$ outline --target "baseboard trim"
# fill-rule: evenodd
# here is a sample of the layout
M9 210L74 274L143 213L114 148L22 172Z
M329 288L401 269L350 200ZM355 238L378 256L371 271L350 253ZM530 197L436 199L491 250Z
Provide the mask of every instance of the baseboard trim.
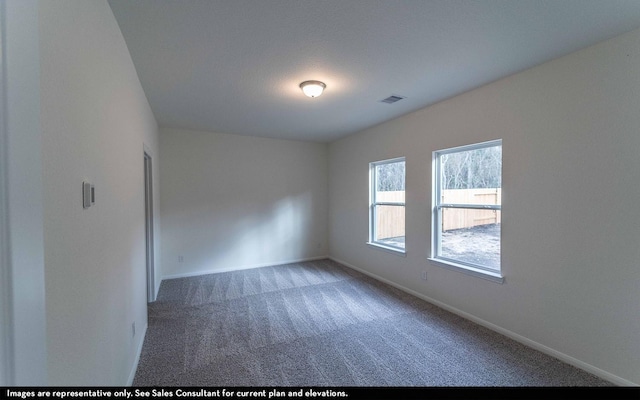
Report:
M162 281L166 280L198 276L220 273L244 270L258 268L288 264L301 262L321 260L331 258L327 255L315 257L291 260L287 261L280 261L269 263L255 264L246 266L238 267L234 267L212 270L200 271L180 274L176 274L168 275L162 277Z
M128 378L126 386L131 387L133 383L143 348L144 340L148 326L146 322L143 328L139 335L139 340L137 348L136 355L133 365Z
M480 325L510 338L525 345L583 370L619 386L640 386L640 384L633 382L615 375L568 355L516 333L482 319L437 300L370 272L339 259L329 256L329 259L373 278L426 301Z

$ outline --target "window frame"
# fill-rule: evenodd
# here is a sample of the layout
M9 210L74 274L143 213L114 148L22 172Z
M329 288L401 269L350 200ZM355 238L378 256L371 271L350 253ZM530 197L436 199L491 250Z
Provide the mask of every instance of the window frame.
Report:
M387 159L369 163L369 239L367 244L401 255L406 255L406 234L405 237L405 247L394 246L375 239L377 232L376 207L379 206L389 206L404 207L406 213L406 157L396 157L398 158ZM405 192L405 202L391 202L387 201L383 202L378 202L376 198L377 177L376 168L381 165L391 164L400 162L405 162L405 174L404 178ZM406 215L404 222L406 233Z
M442 249L442 210L446 208L467 209L496 210L502 214L502 204L477 204L455 203L441 203L443 189L442 186L441 156L451 154L482 149L492 147L502 146L502 139L488 141L433 151L432 156L432 229L431 252L430 260L443 267L455 270L500 283L504 282L502 263L501 259L498 269L492 268L487 266L453 258L447 257L441 255ZM502 168L499 174L502 182ZM500 259L502 254L502 249L500 252ZM502 246L502 239L499 244Z

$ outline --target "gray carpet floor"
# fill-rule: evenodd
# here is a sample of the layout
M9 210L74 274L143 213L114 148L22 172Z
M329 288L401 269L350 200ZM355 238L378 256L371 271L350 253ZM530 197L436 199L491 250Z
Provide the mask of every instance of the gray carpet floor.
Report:
M330 260L307 262L162 281L157 302L149 304L149 324L133 386L399 386L404 387L447 386L612 386L608 382L392 287Z

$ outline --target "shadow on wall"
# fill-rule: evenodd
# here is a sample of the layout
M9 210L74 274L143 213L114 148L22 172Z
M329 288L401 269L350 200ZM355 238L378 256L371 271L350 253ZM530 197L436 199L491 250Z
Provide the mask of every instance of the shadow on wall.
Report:
M193 271L204 271L225 270L230 268L255 266L310 257L318 251L311 237L314 230L314 214L312 194L307 192L299 195L286 197L277 201L270 207L254 199L246 206L242 208L248 211L238 219L229 218L225 216L208 218L205 223L215 225L216 234L202 237L197 244L190 245L193 259L189 269Z

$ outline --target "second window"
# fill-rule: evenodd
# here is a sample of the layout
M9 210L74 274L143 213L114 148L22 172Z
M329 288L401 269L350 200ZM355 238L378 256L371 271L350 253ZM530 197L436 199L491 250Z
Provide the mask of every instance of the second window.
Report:
M500 140L443 150L434 152L434 199L433 220L434 226L432 252L434 259L464 268L469 267L499 275L501 270L500 259L501 207L502 145Z

